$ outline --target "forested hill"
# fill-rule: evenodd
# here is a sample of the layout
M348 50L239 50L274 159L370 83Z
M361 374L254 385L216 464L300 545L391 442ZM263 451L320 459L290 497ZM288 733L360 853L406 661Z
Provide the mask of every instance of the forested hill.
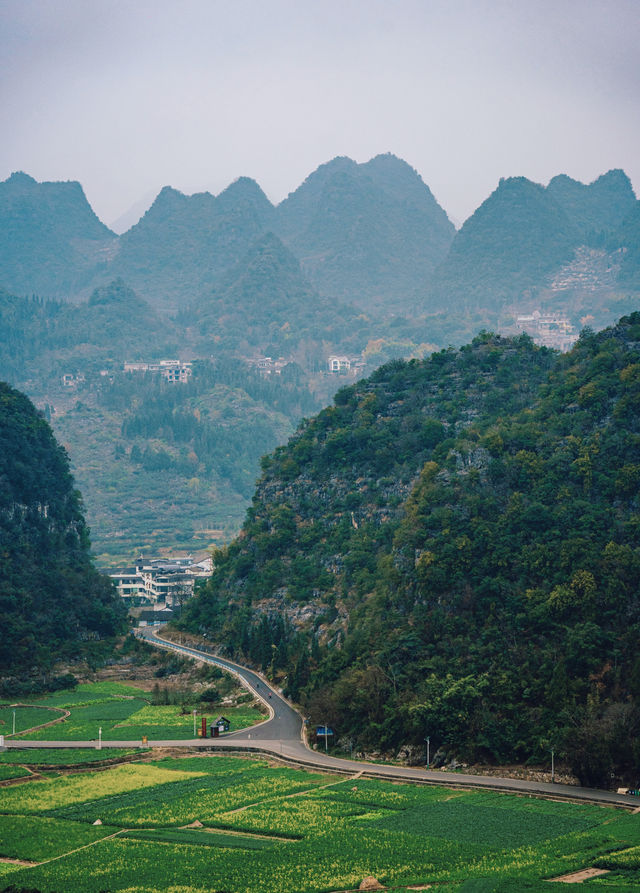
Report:
M273 232L291 252L310 288L319 294L327 306L349 305L353 314L385 320L385 334L394 334L396 323L406 316L409 327L428 328L426 342L438 342L444 314L454 336L438 343L459 343L482 325L512 332L518 315L536 310L566 313L577 328L587 316L600 328L635 307L640 284L639 270L638 202L626 173L613 169L587 185L560 173L545 187L520 176L505 178L457 232L416 169L390 153L361 164L342 156L321 165L279 205L273 205L256 182L242 176L216 197L206 192L188 196L166 185L140 220L120 237L99 222L78 183L39 183L21 172L0 183L0 287L16 295L36 294L43 299L86 300L94 289L121 278L155 309L169 315L194 306L219 305L231 280L242 276L242 266L251 266L263 239ZM225 330L226 314L216 314L220 327Z
M334 405L303 425L288 444L263 461L263 475L240 537L216 555L217 569L203 594L193 602L184 622L191 630L213 637L223 649L254 662L283 682L289 695L303 704L314 722L333 724L339 735L377 749L430 740L451 755L507 760L547 757L550 746L566 754L585 783L606 783L611 771L630 772L640 754L640 663L636 646L640 633L640 539L638 489L640 482L640 313L597 335L586 330L572 352L562 356L534 346L526 337L513 341L482 333L469 346L435 353L427 361L392 362L361 383L338 392Z
M110 580L94 570L89 553L89 534L83 518L80 496L74 489L65 452L56 442L48 425L25 396L0 381L0 615L2 619L2 635L0 639L0 684L4 681L12 692L28 691L30 686L41 685L56 661L98 654L108 640L123 627L123 610Z
M464 224L456 236L448 254L426 286L426 301L431 308L456 306L494 308L515 303L521 305L536 295L557 309L553 295L543 294L554 276L569 263L579 248L587 248L597 256L606 256L613 279L606 303L622 298L628 288L635 288L632 278L623 279L620 269L626 254L637 251L637 231L629 223L638 205L631 183L623 171L613 169L587 186L564 175L554 177L546 188L523 177L502 178L497 188ZM595 306L593 291L582 283L584 307Z
M49 298L67 297L83 289L96 269L108 261L117 243L117 236L101 223L91 208L79 183L75 182L53 182L39 183L25 173L17 172L0 184L0 266L2 287L10 286L12 291L18 294L37 292Z

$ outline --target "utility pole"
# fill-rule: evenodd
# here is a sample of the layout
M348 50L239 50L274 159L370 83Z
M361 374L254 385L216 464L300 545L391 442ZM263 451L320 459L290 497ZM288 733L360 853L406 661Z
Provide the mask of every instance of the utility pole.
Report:
M555 781L555 776L554 755L554 748L551 748L551 780L553 784Z
M98 749L101 749L101 739L102 729L103 728L99 727L99 736L98 745Z
M13 714L13 730L12 734L15 735L16 727L16 712L14 709Z
M428 770L430 763L430 737L428 736L424 739L426 743L426 767Z
M197 710L194 708L192 712L193 714L193 726L194 728L193 733L194 739L196 736L196 720Z

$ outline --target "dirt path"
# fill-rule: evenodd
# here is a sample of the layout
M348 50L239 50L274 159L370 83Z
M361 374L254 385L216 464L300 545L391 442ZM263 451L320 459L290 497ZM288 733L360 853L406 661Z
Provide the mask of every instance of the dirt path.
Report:
M33 867L38 865L39 863L31 861L24 860L5 857L0 857L0 863L7 864L18 865L22 867Z
M608 870L595 868L589 868L578 871L554 878L549 879L549 882L574 883L581 883L592 878L608 874Z
M249 809L256 805L266 803L273 802L278 800L299 797L320 790L343 784L356 779L361 778L363 772L359 772L353 776L343 778L337 781L333 781L324 785L314 786L304 790L286 794L275 795L265 800L259 801L226 811L223 815L239 813Z

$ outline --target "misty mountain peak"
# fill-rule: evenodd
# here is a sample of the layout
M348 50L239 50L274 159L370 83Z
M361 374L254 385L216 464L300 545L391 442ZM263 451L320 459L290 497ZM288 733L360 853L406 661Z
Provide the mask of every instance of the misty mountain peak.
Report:
M220 193L217 197L218 202L223 201L231 201L235 203L239 201L249 201L257 203L266 203L271 205L271 203L258 183L252 178L243 176L236 179Z
M275 209L257 182L250 177L239 177L216 197L216 210L218 215L227 218L242 218L246 226L250 220L254 220L254 226L261 228L271 227Z
M187 196L178 190L170 186L164 186L161 190L149 209L148 213L161 209L172 208L182 205L187 201Z
M17 171L12 173L8 179L1 185L21 186L34 185L38 183L33 177L22 171Z
M631 211L636 200L631 183L624 171L617 169L603 174L590 184L586 185L564 174L554 177L546 188L548 193L581 231L585 237L591 232L617 228Z
M288 202L303 200L313 200L323 190L325 186L336 174L356 171L358 167L357 163L346 156L339 156L321 165L306 178L302 184L283 201L279 207Z

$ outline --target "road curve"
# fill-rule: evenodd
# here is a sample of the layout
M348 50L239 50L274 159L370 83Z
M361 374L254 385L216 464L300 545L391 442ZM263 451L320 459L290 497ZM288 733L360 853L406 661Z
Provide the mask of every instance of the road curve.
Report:
M538 782L493 776L478 776L341 759L309 748L304 739L302 717L266 679L254 671L223 658L192 647L171 642L161 637L154 629L148 627L137 631L137 635L154 646L174 651L187 657L215 665L233 673L243 685L266 704L270 713L270 718L255 726L225 735L217 739L148 740L148 746L159 747L190 748L268 753L305 767L340 773L415 783L444 785L450 787L466 787L600 804L634 809L640 804L633 796L563 784ZM60 747L97 747L96 741L14 741L5 739L5 746L25 748ZM141 741L101 741L102 748L140 747Z

